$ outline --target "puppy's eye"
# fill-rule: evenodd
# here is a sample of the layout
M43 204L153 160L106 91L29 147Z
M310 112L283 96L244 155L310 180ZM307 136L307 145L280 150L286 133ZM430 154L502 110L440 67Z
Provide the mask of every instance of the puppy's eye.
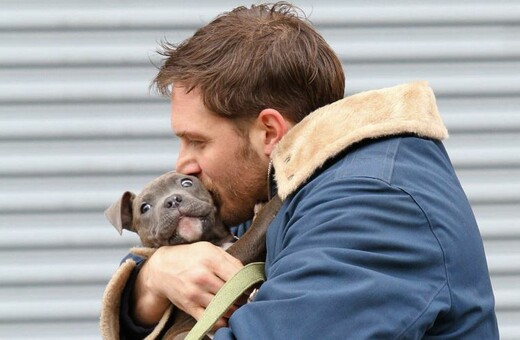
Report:
M141 214L143 214L150 210L151 209L151 205L147 203L142 203L141 208L140 206L140 210Z
M192 180L188 178L185 178L181 180L181 186L184 187L191 187L193 185L193 181Z

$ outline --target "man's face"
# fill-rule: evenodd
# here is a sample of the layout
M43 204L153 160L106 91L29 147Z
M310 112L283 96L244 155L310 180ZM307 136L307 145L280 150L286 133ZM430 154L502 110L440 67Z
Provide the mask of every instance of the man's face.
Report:
M224 223L230 227L250 219L253 215L254 204L267 200L267 179L268 157L256 151L249 138L239 133L235 125L231 120L218 116L210 111L204 106L200 93L195 89L188 94L185 87L174 87L172 93L172 103L171 122L172 130L180 138L180 151L176 166L176 172L197 176L213 195Z

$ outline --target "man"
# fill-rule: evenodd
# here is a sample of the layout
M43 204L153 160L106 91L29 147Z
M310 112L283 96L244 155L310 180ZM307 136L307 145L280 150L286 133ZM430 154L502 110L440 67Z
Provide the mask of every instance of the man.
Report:
M430 88L422 82L362 93L343 100L344 76L340 61L324 40L290 4L281 3L238 8L217 18L178 46L165 45L166 59L154 82L161 93L172 93L172 129L182 142L176 171L199 177L214 195L224 222L231 227L252 219L255 204L264 202L272 195L277 194L285 201L267 234L266 280L252 303L233 309L219 323L215 339L412 339L431 338L454 339L498 339L493 295L481 239L471 209L440 140L447 136ZM121 301L121 338L140 338L151 332L171 303L198 319L219 288L241 268L242 264L219 248L207 243L161 248L145 261L136 259L139 265L120 286L126 285Z

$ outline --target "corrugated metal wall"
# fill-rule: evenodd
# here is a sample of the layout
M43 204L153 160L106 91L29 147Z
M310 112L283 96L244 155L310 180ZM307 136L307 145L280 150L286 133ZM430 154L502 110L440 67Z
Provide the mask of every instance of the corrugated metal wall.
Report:
M220 1L218 5L210 1L62 1L0 1L0 338L50 338L54 339L99 338L97 324L101 294L108 279L135 240L130 234L121 238L103 217L103 210L125 189L138 189L151 178L173 167L177 152L177 143L169 132L169 102L148 93L148 86L156 71L149 61L157 60L154 51L161 38L179 41L220 12L235 7L236 1ZM484 239L496 297L499 322L503 339L520 339L520 14L520 4L516 1L342 1L298 1L344 61L347 77L347 94L419 79L427 79L436 91L440 108L451 134L447 147L476 213Z

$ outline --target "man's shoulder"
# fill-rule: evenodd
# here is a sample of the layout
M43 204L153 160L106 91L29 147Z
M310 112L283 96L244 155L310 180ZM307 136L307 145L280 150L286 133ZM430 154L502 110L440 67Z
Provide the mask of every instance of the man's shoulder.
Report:
M336 170L336 178L341 177L367 177L379 179L389 182L393 168L395 157L401 141L400 138L394 137L389 138L384 138L373 140L366 140L357 144L350 150L345 150L344 154L338 160L338 166Z
M403 136L397 136L375 139L371 139L363 141L346 150L335 158L329 161L332 165L323 167L323 174L330 172L334 172L334 178L347 178L362 177L378 179L391 184L393 178L400 175L401 166L405 163L412 167L421 167L420 163L413 163L420 159L424 163L428 164L432 162L431 158L427 151L435 152L438 147L435 141L414 136L408 135Z
M427 173L436 168L447 170L449 161L442 146L441 142L410 135L402 135L375 139L368 139L354 145L327 161L303 184L291 196L300 198L317 195L321 197L321 191L326 187L336 188L335 192L353 190L362 182L371 186L377 186L379 190L412 189L423 190L420 185Z

